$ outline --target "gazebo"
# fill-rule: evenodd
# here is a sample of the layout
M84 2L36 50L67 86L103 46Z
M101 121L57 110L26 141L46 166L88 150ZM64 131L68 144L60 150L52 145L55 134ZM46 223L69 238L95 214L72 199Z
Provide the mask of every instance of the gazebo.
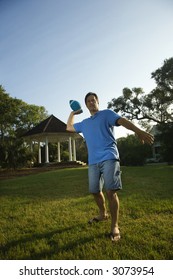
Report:
M76 161L76 145L75 140L78 139L83 139L81 138L83 137L76 133L66 131L66 124L57 118L53 115L51 115L51 116L41 122L33 128L27 132L23 136L26 141L30 143L31 147L31 151L32 149L34 141L38 143L38 163L42 163L41 154L41 143L45 143L45 163L49 163L49 148L48 144L51 143L57 143L57 161L61 163L61 154L60 143L63 142L68 141L69 155L69 161Z

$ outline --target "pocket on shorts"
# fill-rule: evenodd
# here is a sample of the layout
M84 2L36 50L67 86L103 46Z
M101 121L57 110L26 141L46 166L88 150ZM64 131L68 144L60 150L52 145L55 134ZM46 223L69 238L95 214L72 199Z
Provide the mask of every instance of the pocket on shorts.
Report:
M116 182L117 189L122 189L122 181L121 177L122 171L121 170L117 170L115 174Z

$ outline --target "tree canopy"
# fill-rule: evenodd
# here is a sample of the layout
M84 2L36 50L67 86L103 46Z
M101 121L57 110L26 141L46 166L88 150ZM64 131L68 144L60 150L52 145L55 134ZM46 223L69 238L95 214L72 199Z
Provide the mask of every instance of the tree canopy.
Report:
M5 89L0 84L0 166L15 167L24 163L28 160L32 158L32 156L27 150L21 137L26 131L30 129L41 121L47 117L47 113L46 109L42 106L30 105L21 100L16 98L12 98L8 93L6 93Z
M135 87L131 89L127 88L127 87L123 89L122 95L117 98L113 98L108 104L108 108L112 108L117 113L121 112L121 115L131 120L135 119L139 121L154 122L160 124L169 122L173 122L173 117L171 107L173 104L173 58L165 59L163 66L155 71L151 73L151 78L155 79L156 84L156 88L153 89L149 94L145 94L142 88L138 87L139 88Z
M153 124L157 124L157 130L161 132L157 134L157 139L161 144L161 156L165 161L169 162L173 162L173 144L172 140L173 126L173 57L168 59L165 59L163 65L159 68L151 73L151 77L156 81L156 86L149 94L145 94L142 88L138 87L139 88L135 87L131 89L127 88L123 88L122 95L117 98L112 99L108 104L108 108L112 108L114 111L131 120L137 120L144 127L150 129Z
M5 89L0 84L0 138L3 139L5 135L6 136L12 136L16 135L16 134L20 136L26 131L30 129L41 121L47 117L47 113L46 109L42 106L30 105L21 100L16 98L12 98L8 93L6 93Z

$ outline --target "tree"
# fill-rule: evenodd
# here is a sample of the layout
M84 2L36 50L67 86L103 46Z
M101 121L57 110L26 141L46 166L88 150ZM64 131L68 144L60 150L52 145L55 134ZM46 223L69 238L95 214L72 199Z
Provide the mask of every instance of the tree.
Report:
M1 85L0 86L0 138L3 139L4 139L5 135L10 135L12 130L13 130L13 127L17 113L16 110L17 110L16 101L17 100L12 99L5 91Z
M173 140L172 142L173 136L173 123L169 122L170 123L162 124L158 125L157 128L159 132L157 136L156 134L156 140L160 142L161 144L160 150L160 154L163 159L163 161L165 161L169 163L172 163L173 161Z
M18 167L28 166L29 164L33 159L34 154L28 149L26 145L24 145L22 138L18 138L10 136L9 137L5 137L5 141L0 141L0 163L3 168L11 168L15 169Z
M26 131L34 126L47 117L47 113L46 109L42 106L30 105L21 100L16 98L12 98L8 93L7 94L5 90L0 84L0 166L12 167L17 168L15 167L23 165L33 156L27 152L26 147L22 138L21 137Z
M20 136L22 135L27 131L31 129L38 124L43 120L47 118L48 116L46 109L42 106L38 106L31 104L31 105L24 102L22 102L19 107L17 120L15 124L15 130L17 135Z
M166 93L167 93L168 97L171 97L172 99L173 91L173 57L169 59L165 59L164 62L163 66L155 71L151 73L151 77L155 79L157 86L161 89Z
M135 119L139 121L152 122L159 123L157 124L165 123L173 121L173 118L171 110L171 106L173 102L173 58L164 61L163 66L151 74L151 77L155 79L157 85L156 88L151 91L147 96L144 92L142 88L133 88L132 90L128 88L124 88L123 91L122 96L112 99L108 104L108 108L112 108L116 113L121 112L122 116L124 116L131 120Z
M23 132L24 132L30 129L41 121L47 117L47 113L46 109L42 106L30 105L19 99L10 97L10 96L0 84L0 138L3 139L5 135L6 136L13 136L17 134L17 136L21 136Z
M149 94L145 94L142 88L133 88L132 90L128 88L124 88L121 96L117 98L112 99L112 101L108 103L108 108L112 108L117 113L121 112L121 115L131 120L137 120L144 127L150 129L152 124L156 123L161 133L158 136L160 142L162 146L162 155L165 160L169 161L173 161L173 144L172 140L173 106L173 58L165 59L162 66L155 71L151 73L151 77L156 81L156 87Z
M117 145L119 150L121 165L122 165L129 166L127 165L136 166L143 165L148 157L151 157L151 147L145 144L144 145L133 135L128 135L127 137L123 137L118 139L117 141Z

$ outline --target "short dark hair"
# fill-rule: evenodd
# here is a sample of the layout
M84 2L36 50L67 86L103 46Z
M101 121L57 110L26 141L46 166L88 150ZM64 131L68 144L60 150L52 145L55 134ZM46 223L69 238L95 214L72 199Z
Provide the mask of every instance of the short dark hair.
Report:
M87 98L92 95L95 96L95 97L98 102L98 97L96 93L90 92L88 92L85 97L85 105L87 102Z

